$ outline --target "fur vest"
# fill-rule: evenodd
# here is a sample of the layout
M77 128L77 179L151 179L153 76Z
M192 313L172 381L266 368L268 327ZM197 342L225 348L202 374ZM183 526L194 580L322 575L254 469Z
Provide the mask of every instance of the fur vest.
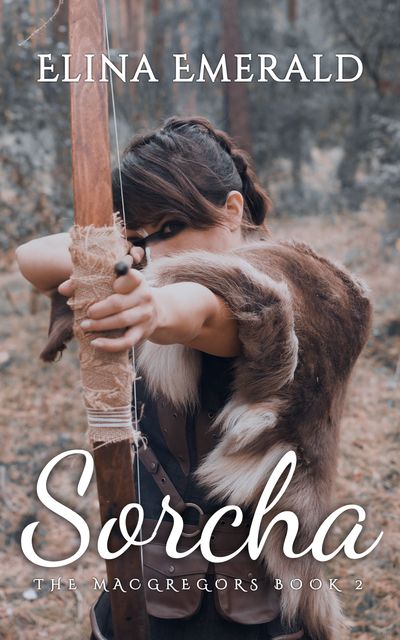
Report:
M352 368L368 336L371 310L364 288L341 268L315 254L307 245L291 242L260 241L223 254L200 251L189 251L174 257L162 258L147 266L144 273L153 286L186 281L201 283L225 300L237 322L242 351L236 360L232 395L215 419L214 426L222 434L219 442L198 467L197 478L207 489L211 497L246 508L252 508L258 501L270 473L283 455L290 450L296 451L298 462L294 477L269 519L284 510L294 511L299 519L298 550L303 550L310 544L319 526L330 511L331 491L336 469L339 425L346 387ZM301 590L282 589L282 617L289 623L297 618L302 620L313 640L332 640L343 636L343 621L336 595L326 586L321 565L309 554L299 559L289 559L281 552L285 529L275 525L263 551L263 559L270 577L281 579L287 586L292 578L301 578L304 586ZM196 405L200 367L200 353L181 345L161 346L147 341L142 346L138 361L151 392L165 395L172 403L187 407ZM320 578L325 586L317 591L307 587L312 578Z

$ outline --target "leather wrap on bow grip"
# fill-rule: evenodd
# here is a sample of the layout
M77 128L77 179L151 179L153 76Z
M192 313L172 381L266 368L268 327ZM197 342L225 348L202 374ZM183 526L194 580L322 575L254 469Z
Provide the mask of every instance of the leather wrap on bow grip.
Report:
M90 341L102 334L85 331L80 326L82 321L87 318L88 308L94 303L102 300L113 293L114 273L114 264L126 254L128 245L122 238L121 224L105 227L74 227L71 233L72 241L70 248L73 266L71 279L74 283L74 294L68 302L74 311L74 332L79 344L83 394L88 416L89 433L90 441L108 443L126 439L137 444L138 434L132 427L132 395L133 373L128 351L113 353L105 352L93 346ZM109 337L116 337L122 334L122 329L104 332Z

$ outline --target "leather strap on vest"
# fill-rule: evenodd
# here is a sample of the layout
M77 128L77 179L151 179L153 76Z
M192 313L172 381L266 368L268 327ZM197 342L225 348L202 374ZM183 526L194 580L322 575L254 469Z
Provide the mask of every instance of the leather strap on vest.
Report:
M190 509L194 509L198 514L198 518L196 527L194 531L189 531L186 526L182 535L189 538L194 537L199 534L210 516L204 513L203 509L198 504L191 502L185 502L156 456L154 452L148 444L146 448L142 447L138 450L138 457L148 472L152 475L155 482L163 495L170 495L170 506L178 513L182 515L185 510Z
M188 507L185 502L177 491L175 486L158 460L150 446L146 444L146 447L141 447L138 452L139 459L149 473L152 474L153 478L163 495L170 495L170 506L180 514Z

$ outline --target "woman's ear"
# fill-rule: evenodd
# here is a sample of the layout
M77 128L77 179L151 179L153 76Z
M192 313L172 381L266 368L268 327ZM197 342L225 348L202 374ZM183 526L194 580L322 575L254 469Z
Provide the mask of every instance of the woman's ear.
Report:
M244 203L242 194L238 191L229 191L225 205L227 213L227 224L232 232L237 230L241 226L243 215L243 205Z

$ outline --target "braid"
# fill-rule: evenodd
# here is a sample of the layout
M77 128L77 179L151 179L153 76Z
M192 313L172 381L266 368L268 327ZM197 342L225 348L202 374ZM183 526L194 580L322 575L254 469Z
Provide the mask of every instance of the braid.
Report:
M264 189L259 184L255 173L250 165L250 158L248 154L239 148L229 136L220 130L214 129L210 126L211 130L215 138L222 148L230 155L242 182L242 194L244 198L245 209L252 223L258 226L263 224L271 206L271 201Z
M229 192L238 191L243 195L244 205L243 230L252 230L264 224L270 207L270 201L267 194L260 186L250 164L249 156L224 132L214 127L207 119L200 117L187 118L171 117L159 129L134 137L124 152L121 175L129 228L139 228L145 219L148 223L156 222L163 216L172 211L191 226L198 228L206 228L223 220L220 208L224 206ZM119 173L115 170L113 174L113 188L114 206L118 211L121 207L121 189Z
M269 197L265 191L259 184L256 175L250 165L250 158L247 153L239 148L232 139L223 131L213 127L207 119L203 118L180 119L173 117L166 121L164 127L164 131L175 130L182 128L194 127L202 129L206 131L230 157L240 177L242 184L242 193L244 200L244 206L249 222L259 226L263 224L271 207L271 202Z
M258 226L263 223L271 207L271 202L269 197L265 191L259 184L255 174L249 163L249 158L247 154L239 149L236 149L232 154L232 158L235 165L241 178L243 187L243 196L251 219L254 224Z

